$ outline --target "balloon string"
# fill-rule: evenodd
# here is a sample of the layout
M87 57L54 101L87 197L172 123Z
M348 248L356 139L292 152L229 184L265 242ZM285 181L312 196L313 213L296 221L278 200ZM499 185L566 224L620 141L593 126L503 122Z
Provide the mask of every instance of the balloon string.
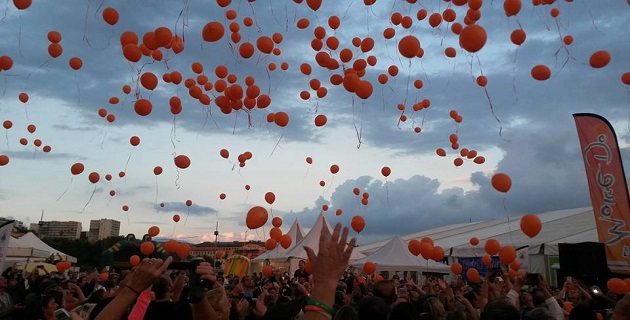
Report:
M156 205L158 201L158 195L159 191L158 186L158 179L156 175L155 181L156 191L155 201Z
M186 217L184 224L184 226L186 226L190 211L188 208L187 212Z
M9 141L8 135L8 131L9 130L5 131L5 136L6 140L7 150L10 150Z
M84 206L80 213L83 213L88 205L89 205L96 191L96 185L95 185L92 193L90 197Z
M273 156L274 153L279 144L283 137L285 132L284 128L281 136L278 140L272 151L270 155L270 157Z
M503 207L507 217L509 236L510 236L510 240L512 247L514 244L514 242L511 231L510 216L509 212L507 211L506 202L506 197L504 197L503 200Z
M124 170L126 173L128 165L132 156L133 152L135 148L136 147L132 147L132 151L130 153L125 165Z
M386 182L385 180L386 193L387 203L389 213L391 214L391 210L389 196L388 187L387 178L385 178Z
M69 188L73 181L73 177L71 175L71 179L70 182L67 187L59 197L58 196L57 202L59 202L59 201L66 193L69 189Z

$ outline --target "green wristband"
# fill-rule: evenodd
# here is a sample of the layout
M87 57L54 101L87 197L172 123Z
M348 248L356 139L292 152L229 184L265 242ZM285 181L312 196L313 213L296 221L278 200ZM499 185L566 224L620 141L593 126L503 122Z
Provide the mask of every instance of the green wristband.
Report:
M332 308L316 300L312 299L308 299L306 305L311 305L319 307L323 309L331 315L333 315L335 314L335 310Z

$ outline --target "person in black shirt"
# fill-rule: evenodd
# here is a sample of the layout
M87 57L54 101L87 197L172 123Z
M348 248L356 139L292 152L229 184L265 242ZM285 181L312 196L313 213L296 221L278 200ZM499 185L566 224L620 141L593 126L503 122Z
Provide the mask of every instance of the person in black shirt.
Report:
M305 260L300 260L299 263L298 267L299 267L294 273L294 278L298 278L302 277L308 279L308 278L310 275L305 269L305 264L306 264Z

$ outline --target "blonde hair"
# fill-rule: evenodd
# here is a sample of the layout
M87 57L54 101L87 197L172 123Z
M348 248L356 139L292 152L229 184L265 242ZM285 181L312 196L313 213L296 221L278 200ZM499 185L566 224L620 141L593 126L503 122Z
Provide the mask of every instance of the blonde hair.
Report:
M81 319L87 320L90 318L90 314L95 307L97 305L94 303L87 303L76 307L69 312L77 314Z
M211 290L207 292L205 296L215 311L216 312L224 313L228 311L229 310L223 310L223 308L220 303L221 299L226 295L226 293L223 287L219 287Z

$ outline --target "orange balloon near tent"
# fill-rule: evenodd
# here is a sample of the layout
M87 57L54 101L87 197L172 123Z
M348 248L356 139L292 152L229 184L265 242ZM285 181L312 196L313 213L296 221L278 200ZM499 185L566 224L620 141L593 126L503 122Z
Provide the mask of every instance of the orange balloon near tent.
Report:
M487 254L482 257L482 263L487 266L490 266L492 263L492 257L489 255Z
M274 227L269 230L270 238L276 241L277 242L279 242L282 236L282 232L280 228L278 227Z
M280 241L279 241L281 246L285 249L287 249L291 246L292 242L292 241L291 237L287 234L285 234L281 236Z
M425 260L429 260L430 259L433 257L434 247L433 243L431 242L421 242L421 255Z
M524 233L531 238L535 237L541 231L542 227L542 223L540 219L537 215L531 214L527 214L521 217L520 223L520 227L523 232Z
M452 273L455 275L458 275L462 273L463 271L463 267L460 263L456 262L454 262L451 266L450 268Z
M469 281L471 281L477 283L481 281L480 276L478 270L474 268L471 268L467 270L466 275Z
M469 241L471 245L475 246L479 244L479 239L476 237L471 237L470 241Z
M276 248L277 244L277 241L275 239L271 238L270 238L266 240L265 244L265 248L270 251Z
M511 263L515 260L516 260L517 254L515 249L511 246L505 246L500 249L499 253L499 257L502 264L507 265Z
M500 250L500 242L495 239L490 239L486 241L485 245L485 249L486 253L492 256L492 255L496 255Z
M373 275L376 270L376 265L372 262L367 261L363 266L363 272L364 272L368 275Z
M411 239L408 244L408 248L409 252L416 256L420 255L421 253L421 244L418 240L414 239Z
M263 267L262 272L263 276L267 277L271 277L273 274L273 268L270 266L268 265Z

